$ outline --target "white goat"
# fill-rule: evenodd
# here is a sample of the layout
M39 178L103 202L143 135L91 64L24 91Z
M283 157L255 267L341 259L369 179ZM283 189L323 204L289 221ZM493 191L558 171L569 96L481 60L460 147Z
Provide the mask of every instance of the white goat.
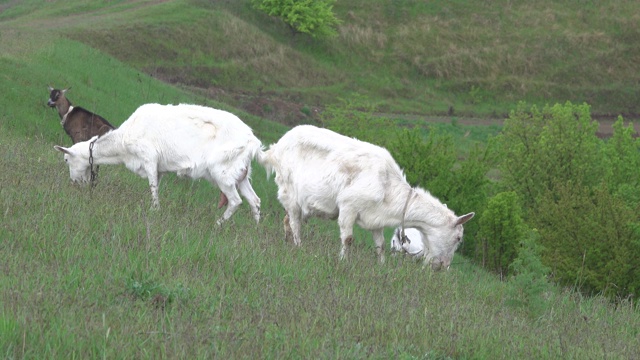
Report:
M217 223L219 224L230 218L242 202L238 191L247 199L256 222L260 217L260 200L250 184L251 160L257 157L262 150L262 144L254 135L249 127L233 114L223 111L201 106L184 104L176 105L145 104L141 106L118 128L98 137L94 137L88 141L80 142L69 148L58 146L53 147L64 153L64 159L69 167L72 182L87 182L91 177L92 165L111 164L124 164L127 168L140 176L148 178L152 194L153 208L159 208L158 187L161 176L168 172L175 172L179 176L186 176L193 179L204 178L219 187L223 193L219 206L228 202L228 207Z
M392 237L390 243L391 250L396 252L405 253L411 256L418 257L423 257L424 255L425 247L422 234L418 229L414 228L404 228L405 235L408 241L403 243L401 234L402 230L399 226L394 232Z
M300 223L313 215L338 219L342 245L339 258L344 259L351 241L354 223L372 232L380 260L384 262L383 245L384 241L383 228L399 226L404 221L405 226L418 228L428 242L429 251L425 252L425 264L430 263L432 268L449 267L454 253L462 239L464 223L473 217L474 212L458 217L428 192L419 188L412 188L406 181L404 175L387 150L377 146L341 135L329 130L303 124L292 129L262 154L259 160L266 168L268 174L276 172L275 181L278 186L278 199L286 210L285 223L285 232L287 239L293 238L293 243L300 246Z

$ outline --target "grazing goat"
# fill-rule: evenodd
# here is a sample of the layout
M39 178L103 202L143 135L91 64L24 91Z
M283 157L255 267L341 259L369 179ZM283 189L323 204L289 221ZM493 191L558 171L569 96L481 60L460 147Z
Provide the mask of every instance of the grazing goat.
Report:
M394 232L390 242L390 246L392 251L403 253L416 257L423 257L424 255L425 247L422 234L418 229L414 228L404 228L405 236L408 241L402 242L402 230L399 226Z
M278 198L287 213L284 220L286 238L297 245L301 245L300 232L301 222L312 216L325 217L338 220L342 245L340 253L341 260L346 257L348 247L353 240L352 234L354 223L372 232L380 260L384 262L384 228L397 226L403 223L408 227L417 227L427 241L429 249L425 254L425 264L430 263L433 269L448 268L456 249L462 241L463 224L474 216L474 212L459 217L429 193L419 188L412 188L407 182L402 171L386 149L323 129L308 125L301 125L292 129L260 156L259 160L267 170L267 174L276 173L275 181L278 186Z
M232 113L201 106L181 104L176 106L170 105L147 104L139 107L119 128L88 141L78 143L69 148L54 146L55 149L64 153L64 159L69 167L72 182L87 182L91 176L91 162L96 165L105 164L124 164L130 170L140 176L148 178L152 196L153 208L159 208L158 187L161 176L168 172L175 172L179 176L186 176L193 179L204 178L219 187L224 195L220 205L228 201L228 207L217 223L220 224L231 217L242 202L238 190L248 201L255 220L260 221L260 200L250 184L251 160L257 157L262 151L262 144L254 135L251 129Z
M67 134L71 137L73 144L83 141L87 141L93 137L102 135L115 128L104 118L81 107L74 107L64 94L70 89L57 90L48 85L50 96L47 105L56 108L61 119L61 124Z

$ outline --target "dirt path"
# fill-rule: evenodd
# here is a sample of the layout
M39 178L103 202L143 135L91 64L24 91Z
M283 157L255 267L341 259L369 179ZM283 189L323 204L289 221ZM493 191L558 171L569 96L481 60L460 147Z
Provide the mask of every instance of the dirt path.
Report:
M480 126L484 126L497 125L502 126L504 121L503 119L489 118L456 117L456 122L461 125ZM452 117L438 116L433 116L386 114L381 114L379 115L395 118L404 118L412 120L423 120L426 122L435 122L448 123L452 121ZM599 122L599 128L596 135L601 138L607 138L613 136L613 125L618 119L603 118L599 119L595 117L593 119ZM630 122L633 122L636 136L639 134L640 124L637 124L637 119L629 119L625 118L625 126Z

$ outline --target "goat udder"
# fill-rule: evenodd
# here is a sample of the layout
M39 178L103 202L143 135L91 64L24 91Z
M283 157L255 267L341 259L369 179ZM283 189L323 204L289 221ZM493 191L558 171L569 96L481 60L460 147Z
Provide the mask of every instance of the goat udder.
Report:
M220 199L218 205L218 209L219 209L228 204L228 200L225 194L221 192L220 195Z
M224 193L222 191L220 194L220 199L218 205L218 209L222 208L223 207L228 204L228 199ZM237 182L237 184L244 180L246 177L248 173L248 168L249 167L245 168L240 178Z

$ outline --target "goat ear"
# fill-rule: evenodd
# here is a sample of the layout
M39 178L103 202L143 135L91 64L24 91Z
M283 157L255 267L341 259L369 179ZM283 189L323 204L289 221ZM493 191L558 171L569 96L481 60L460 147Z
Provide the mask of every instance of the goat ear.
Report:
M69 87L60 91L64 94L67 92L67 91L71 89L71 87Z
M456 221L454 226L461 225L465 223L475 216L474 215L476 213L472 212L465 215L458 217L458 219Z
M47 86L49 91L53 91L54 89L52 86L48 85Z
M66 154L72 155L71 154L70 150L64 147L63 147L56 145L55 144L54 149L55 149Z

